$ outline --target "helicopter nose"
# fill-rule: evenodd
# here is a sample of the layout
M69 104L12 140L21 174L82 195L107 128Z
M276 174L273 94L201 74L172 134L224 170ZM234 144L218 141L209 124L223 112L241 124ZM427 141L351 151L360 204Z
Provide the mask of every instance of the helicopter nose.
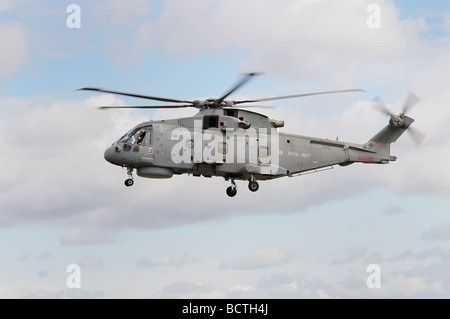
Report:
M114 160L118 151L118 146L117 146L113 144L108 148L105 151L104 156L105 160L113 164L114 164Z

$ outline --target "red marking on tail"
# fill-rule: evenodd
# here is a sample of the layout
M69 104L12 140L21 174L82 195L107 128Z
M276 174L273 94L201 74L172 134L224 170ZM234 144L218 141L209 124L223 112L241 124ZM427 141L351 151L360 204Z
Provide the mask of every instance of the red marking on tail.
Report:
M363 161L373 162L375 160L374 156L359 155L358 158L358 160Z
M383 149L386 149L384 145L380 143L377 139L373 140L375 141L375 143Z

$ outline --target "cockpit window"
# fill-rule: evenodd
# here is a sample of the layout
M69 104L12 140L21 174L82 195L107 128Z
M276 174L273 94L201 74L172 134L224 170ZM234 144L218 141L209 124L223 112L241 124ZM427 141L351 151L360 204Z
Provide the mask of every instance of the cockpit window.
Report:
M150 145L150 131L140 129L136 129L131 131L122 137L119 141L120 142L128 144Z
M139 135L140 130L138 129L134 129L136 130L133 130L128 133L120 139L120 142L131 144L137 143L136 142Z

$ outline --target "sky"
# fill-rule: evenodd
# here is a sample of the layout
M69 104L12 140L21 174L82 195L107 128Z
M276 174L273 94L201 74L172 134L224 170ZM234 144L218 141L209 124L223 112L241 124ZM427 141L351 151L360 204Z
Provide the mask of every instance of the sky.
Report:
M449 128L450 18L450 4L444 1L332 0L146 1L52 1L0 0L0 162L3 168L0 180L0 298L423 298L450 298L450 176L445 162L450 156ZM409 91L418 95L422 100L407 114L415 119L413 127L427 136L418 147L406 132L390 149L398 159L388 165L352 165L310 175L261 182L259 191L251 194L245 182L238 182L238 195L230 199L225 192L230 183L218 177L209 179L183 175L163 181L136 177L134 187L125 188L126 171L103 160L104 150L132 127L147 120L194 116L196 109L154 110L98 110L97 105L140 105L149 101L108 94L75 91L83 87L95 87L179 99L202 99L221 96L247 72L262 72L232 96L234 100L344 89L364 89L360 92L275 101L270 109L250 109L287 122L279 131L364 144L390 121L370 103L378 96L393 113L400 113Z

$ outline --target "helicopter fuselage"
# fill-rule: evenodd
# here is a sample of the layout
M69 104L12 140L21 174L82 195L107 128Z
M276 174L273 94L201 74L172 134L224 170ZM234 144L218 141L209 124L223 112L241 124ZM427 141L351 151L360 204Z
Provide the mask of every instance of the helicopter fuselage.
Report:
M105 159L112 164L128 168L130 177L135 168L139 176L151 178L170 178L174 175L187 174L206 177L219 176L229 180L246 180L253 183L257 180L267 180L287 176L294 176L317 171L339 165L344 166L357 162L386 164L396 159L389 155L389 144L372 143L360 144L278 132L278 128L283 126L283 121L270 120L267 116L246 110L236 109L202 109L194 117L145 122L138 125L109 147L105 152ZM391 123L385 130L391 131L395 128Z

